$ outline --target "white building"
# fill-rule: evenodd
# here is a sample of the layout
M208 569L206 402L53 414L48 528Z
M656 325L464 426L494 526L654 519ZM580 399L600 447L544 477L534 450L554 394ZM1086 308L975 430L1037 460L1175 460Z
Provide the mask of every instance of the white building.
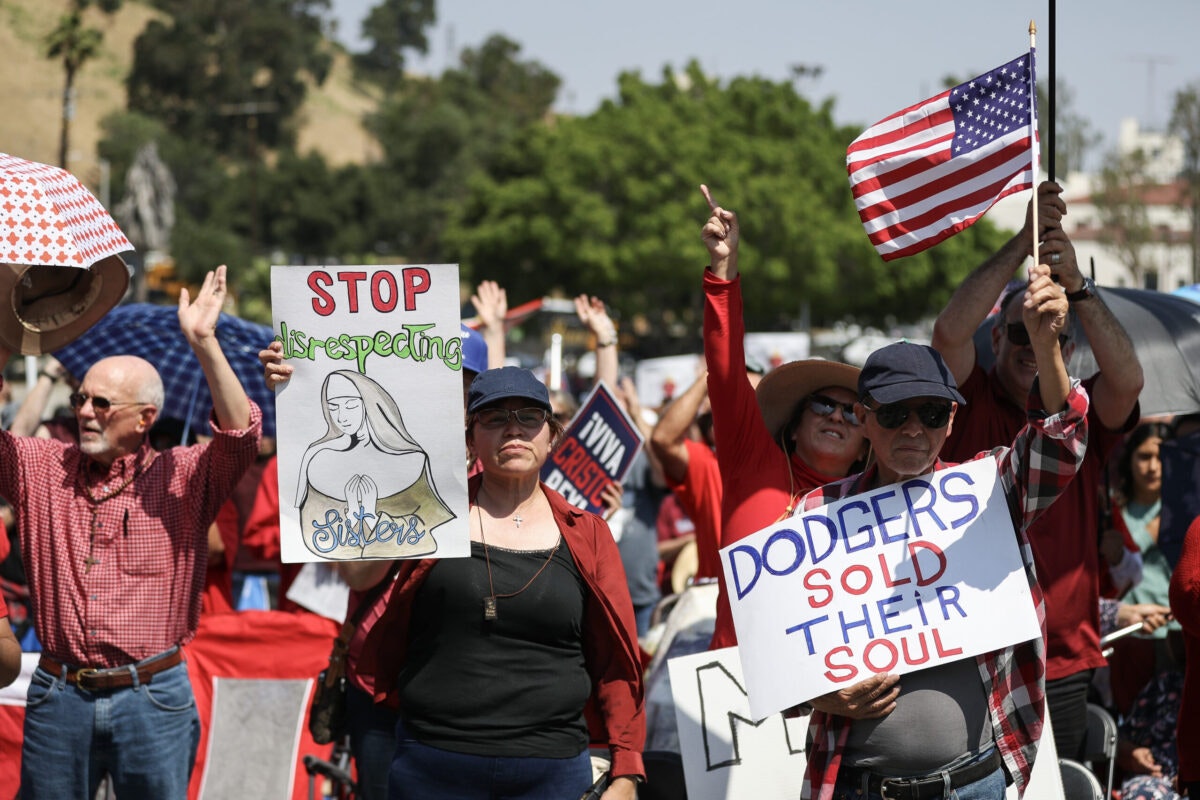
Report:
M1103 286L1135 287L1171 291L1192 283L1190 239L1191 231L1190 215L1185 207L1186 186L1178 176L1183 166L1183 146L1179 138L1159 132L1139 130L1137 120L1130 118L1122 122L1117 147L1119 153L1128 154L1140 148L1147 157L1147 172L1154 182L1142 188L1142 198L1146 204L1149 223L1156 232L1157 241L1141 248L1141 267L1137 275L1114 248L1103 241L1100 214L1090 198L1099 182L1099 175L1076 173L1059 179L1068 208L1063 227L1071 238L1082 269ZM1017 231L1022 226L1031 191L1001 200L988 214L993 224Z

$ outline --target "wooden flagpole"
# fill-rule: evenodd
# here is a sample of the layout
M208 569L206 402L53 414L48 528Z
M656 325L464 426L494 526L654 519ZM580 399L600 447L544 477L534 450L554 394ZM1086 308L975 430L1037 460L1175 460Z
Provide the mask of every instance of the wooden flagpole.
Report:
M1033 265L1037 265L1039 261L1039 240L1038 205L1037 200L1038 196L1039 148L1036 134L1038 129L1036 86L1035 60L1036 48L1036 24L1032 19L1029 24L1030 60L1030 139L1033 194L1030 205L1031 211L1032 233L1032 247Z

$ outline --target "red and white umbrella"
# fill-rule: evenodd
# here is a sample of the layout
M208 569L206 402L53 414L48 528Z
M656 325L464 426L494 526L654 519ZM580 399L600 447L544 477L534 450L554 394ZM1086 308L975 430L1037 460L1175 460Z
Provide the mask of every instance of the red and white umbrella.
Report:
M0 153L0 262L11 264L88 267L105 258L134 249L106 209L75 176L61 168Z

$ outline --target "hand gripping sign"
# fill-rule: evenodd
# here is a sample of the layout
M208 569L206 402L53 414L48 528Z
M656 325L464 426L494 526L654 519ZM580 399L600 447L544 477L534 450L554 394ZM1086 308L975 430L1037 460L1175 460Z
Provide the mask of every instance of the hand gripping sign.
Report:
M1015 535L993 458L985 458L843 499L776 524L721 550L752 716L758 719L883 672L901 674L995 650L1041 635Z

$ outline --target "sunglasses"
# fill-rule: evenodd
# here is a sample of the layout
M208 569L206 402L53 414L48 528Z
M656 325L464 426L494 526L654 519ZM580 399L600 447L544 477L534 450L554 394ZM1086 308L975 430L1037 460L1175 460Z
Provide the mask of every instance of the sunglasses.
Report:
M69 401L70 407L74 410L79 410L90 400L94 409L98 411L109 411L113 406L136 405L143 405L138 401L132 401L122 402L112 401L105 397L101 396L93 396L83 393L76 392L69 395Z
M823 395L813 394L806 399L807 407L816 415L823 418L831 416L835 409L840 409L844 420L851 426L857 426L861 424L855 413L853 404L840 402Z
M913 407L900 402L883 405L873 409L867 409L875 414L878 424L885 429L897 429L906 423L911 413L915 411L922 425L929 429L939 429L945 427L949 421L952 408L950 403L929 401Z
M1030 346L1031 340L1028 331L1023 323L1018 322L1016 323L1009 323L1005 325L1007 339L1012 344L1016 346ZM1060 347L1064 346L1069 340L1069 336L1061 333L1058 338Z
M519 426L527 430L537 430L548 420L549 412L542 408L531 407L513 410L498 408L487 409L477 412L475 419L479 425L486 429L497 430L507 427L511 420L515 419Z

